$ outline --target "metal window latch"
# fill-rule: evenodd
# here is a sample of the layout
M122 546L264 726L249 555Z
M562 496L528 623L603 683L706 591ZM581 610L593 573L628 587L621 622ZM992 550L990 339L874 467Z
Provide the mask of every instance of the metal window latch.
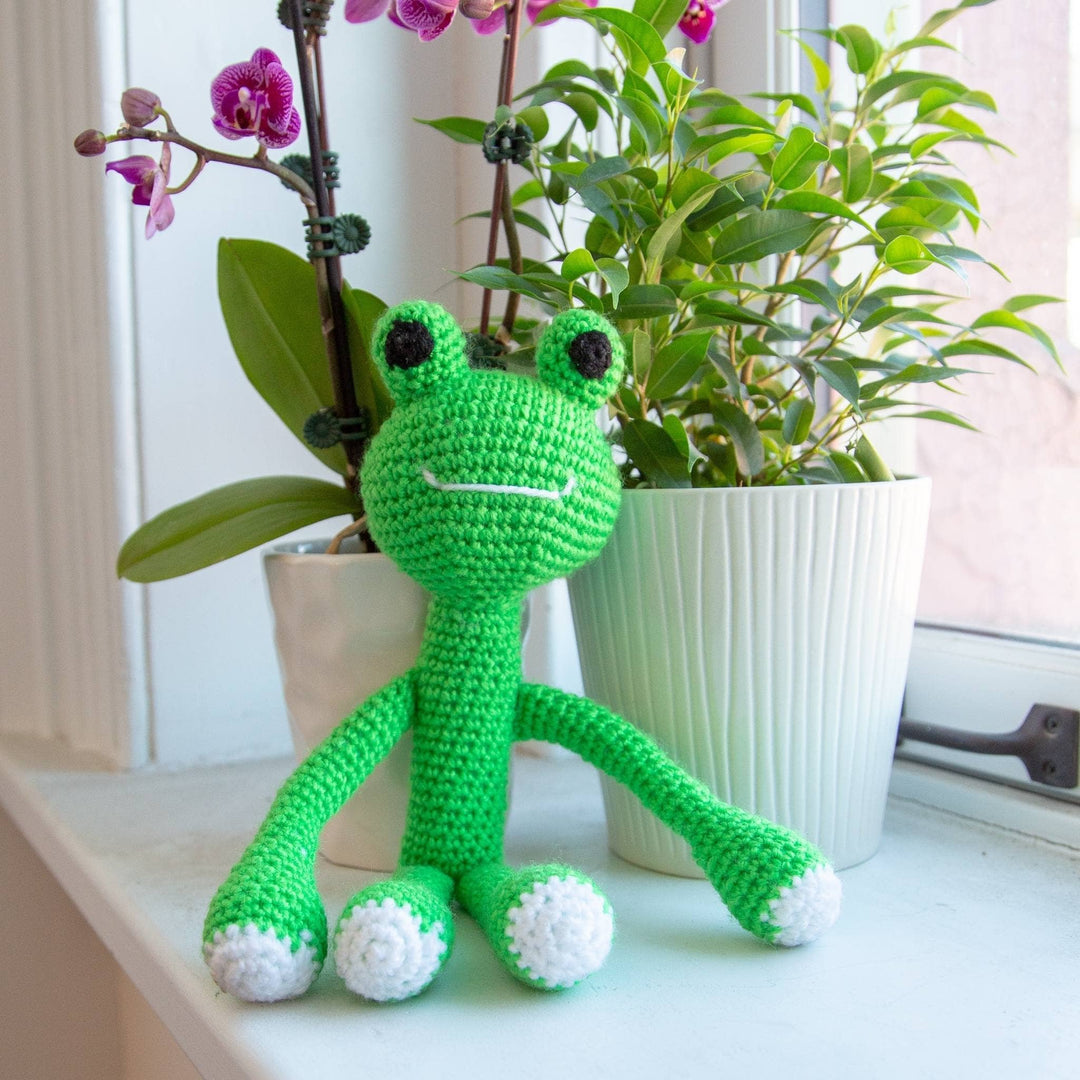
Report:
M1023 762L1032 781L1059 788L1072 788L1078 786L1078 762L1080 758L1080 710L1035 703L1020 728L1012 732L994 735L939 726L905 718L901 718L898 735L900 741L906 739L974 753L1016 756Z

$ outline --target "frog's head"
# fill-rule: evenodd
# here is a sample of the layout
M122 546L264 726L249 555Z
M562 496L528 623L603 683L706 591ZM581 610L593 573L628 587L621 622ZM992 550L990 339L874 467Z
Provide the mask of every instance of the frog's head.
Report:
M620 383L623 351L619 337L604 317L578 308L555 317L536 347L537 378L469 367L464 335L444 308L418 300L388 310L375 329L373 353L396 404L368 450L360 477L370 530L382 550L429 591L467 605L521 596L536 586L573 571L599 554L614 524L620 500L620 480L594 413Z

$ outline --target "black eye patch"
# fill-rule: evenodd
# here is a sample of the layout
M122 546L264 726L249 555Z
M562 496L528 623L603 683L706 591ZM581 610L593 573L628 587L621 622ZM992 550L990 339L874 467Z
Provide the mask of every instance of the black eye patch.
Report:
M590 379L601 379L612 364L612 346L608 337L602 330L590 330L578 334L571 342L568 348L568 354L574 366L583 377Z
M387 335L384 348L386 361L391 368L408 369L417 367L430 357L434 349L434 343L431 333L423 323L415 321L396 320Z

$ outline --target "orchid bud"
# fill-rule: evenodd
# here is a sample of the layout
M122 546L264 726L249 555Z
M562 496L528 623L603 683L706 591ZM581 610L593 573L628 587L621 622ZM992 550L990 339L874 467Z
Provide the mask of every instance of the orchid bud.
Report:
M493 12L495 5L495 0L460 0L459 9L462 15L472 20L482 20L488 18Z
M100 130L88 129L79 134L74 141L74 147L77 153L83 156L97 156L105 152L107 145L105 136Z
M161 104L159 96L152 92L141 88L128 88L121 96L121 111L126 122L131 125L140 127L145 126L153 122L157 115L156 110Z

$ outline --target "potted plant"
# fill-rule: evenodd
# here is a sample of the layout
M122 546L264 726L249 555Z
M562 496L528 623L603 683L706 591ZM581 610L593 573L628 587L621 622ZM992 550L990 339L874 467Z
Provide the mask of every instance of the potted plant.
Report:
M996 106L988 94L910 66L915 52L943 45L935 32L975 0L936 13L911 40L883 43L859 25L826 31L854 77L854 100L837 101L829 68L804 36L799 39L816 75L815 93L762 93L754 109L687 74L663 41L681 15L712 19L709 6L638 0L629 11L557 3L540 16L576 18L596 30L611 57L605 68L567 60L518 97L518 112L501 117L507 135L524 126L537 144L519 158L527 177L501 204L502 217L543 240L546 257L530 261L512 244L508 260L466 271L464 278L557 309L578 303L609 314L623 334L632 364L608 411L627 489L616 533L601 558L570 581L586 692L640 724L722 797L803 831L843 867L865 859L877 848L910 644L929 500L927 479L896 479L873 445L874 424L885 419L919 419L969 426L956 412L919 403L917 389L926 384L952 389L977 366L1023 360L987 333L1005 329L1035 339L1057 358L1048 336L1026 316L1049 297L1022 295L971 320L955 318L942 281L982 258L960 235L981 225L978 197L946 155L954 141L997 146L973 117ZM604 789L614 850L645 865L682 874L696 871L682 844L613 788ZM510 305L499 334L527 346L532 332ZM458 117L434 122L459 138L475 132Z
M279 545L263 555L288 712L297 755L302 758L359 702L411 665L419 648L427 595L377 550L366 532L357 475L366 446L388 414L392 403L369 357L373 325L387 306L378 296L349 286L342 273L341 257L364 250L370 238L370 225L356 214L339 212L334 202L340 167L327 130L321 45L333 5L286 0L275 6L295 56L296 86L277 53L265 47L220 72L209 85L214 129L226 139L256 144L249 157L209 146L179 130L156 92L134 87L121 96L122 125L111 135L91 128L75 138L75 150L85 157L100 156L114 143L148 143L160 148L154 158L140 153L105 165L131 185L133 203L147 208L146 239L170 227L176 199L211 165L259 171L297 194L306 211L307 259L263 240L221 239L216 257L220 308L235 354L250 382L291 432L329 470L330 480L282 475L243 480L192 498L153 517L125 540L116 567L127 580L150 583L193 572L309 525L347 516L353 523L328 542ZM387 870L395 864L403 824L408 761L407 744L392 755L322 835L322 850L333 860ZM424 0L388 7L387 0L347 0L344 19L356 24L387 14L400 26L429 42L443 34L459 10L482 33L502 28L503 9L493 21L491 0ZM174 152L193 156L190 173L178 181L172 174ZM516 50L521 8L502 51ZM476 363L499 364L492 350L477 346Z

